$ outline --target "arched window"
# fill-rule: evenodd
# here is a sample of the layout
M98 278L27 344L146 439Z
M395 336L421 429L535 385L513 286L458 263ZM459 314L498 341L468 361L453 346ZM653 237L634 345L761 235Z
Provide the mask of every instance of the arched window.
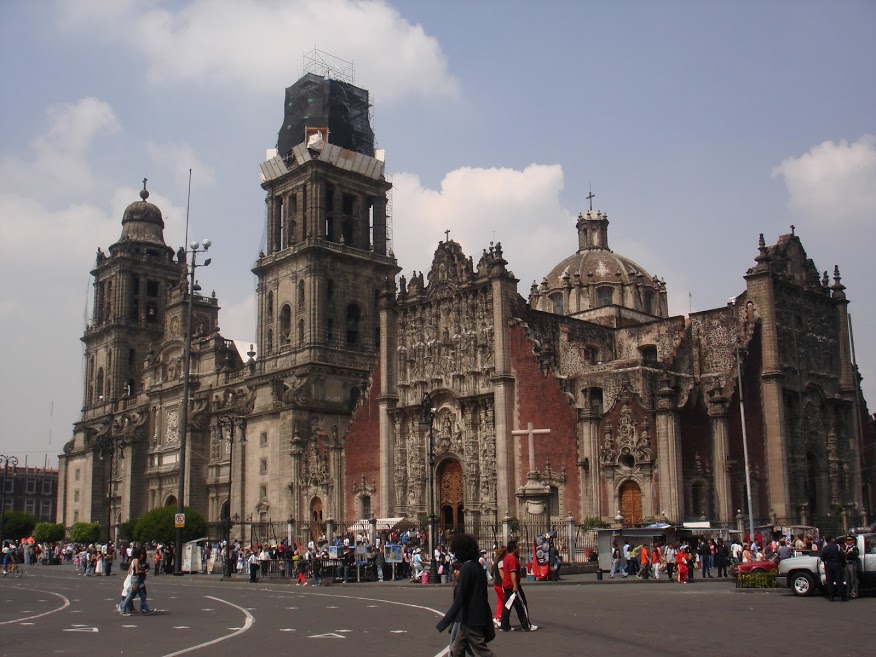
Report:
M644 309L643 307L644 312L651 314L658 314L655 305L655 293L651 290L645 290L643 299Z
M98 401L102 400L104 392L104 371L102 367L98 368L95 389Z
M274 298L273 291L269 291L267 296L266 305L266 316L268 320L273 320L274 310L273 312Z
M552 312L560 315L564 314L563 293L555 293L549 297L552 304Z
M303 279L298 281L297 288L297 299L298 309L301 310L303 309L305 301L305 288Z
M266 352L271 353L273 349L273 331L269 329L266 336Z
M304 344L304 321L302 318L298 323L297 338L298 347L302 347Z
M612 305L613 301L613 288L608 286L605 286L597 288L597 306L605 306Z
M290 305L286 304L282 306L280 314L280 344L289 344L291 341L291 310Z
M347 308L346 314L347 344L356 344L358 341L361 316L361 311L358 305L354 304L350 304Z
M330 344L334 341L334 319L330 317L327 320L327 342Z

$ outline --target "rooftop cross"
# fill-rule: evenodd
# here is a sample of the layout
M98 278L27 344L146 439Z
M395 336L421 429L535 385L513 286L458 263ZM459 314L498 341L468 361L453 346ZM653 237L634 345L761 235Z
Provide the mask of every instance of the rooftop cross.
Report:
M591 211L593 210L593 206L592 199L596 196L592 193L592 189L590 191L587 197L586 197L589 201L589 210Z

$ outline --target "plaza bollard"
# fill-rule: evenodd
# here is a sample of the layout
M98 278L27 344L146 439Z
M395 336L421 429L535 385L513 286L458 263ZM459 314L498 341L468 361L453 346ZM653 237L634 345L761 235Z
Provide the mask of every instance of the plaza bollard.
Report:
M598 581L602 581L603 579L603 572L600 570L599 569L596 573L597 579Z

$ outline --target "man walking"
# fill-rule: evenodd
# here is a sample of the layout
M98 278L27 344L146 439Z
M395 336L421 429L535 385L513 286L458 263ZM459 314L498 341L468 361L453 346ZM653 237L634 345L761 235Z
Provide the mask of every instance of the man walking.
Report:
M509 541L507 548L509 553L504 557L502 566L503 580L504 603L500 624L500 630L504 632L511 631L510 622L510 613L512 606L516 609L523 631L536 631L539 627L532 624L529 617L526 600L520 580L519 547L515 541Z
M833 601L838 588L843 601L847 601L847 594L845 584L845 556L843 552L837 544L833 536L826 538L826 543L821 552L821 558L825 565L825 577L826 596L829 601Z

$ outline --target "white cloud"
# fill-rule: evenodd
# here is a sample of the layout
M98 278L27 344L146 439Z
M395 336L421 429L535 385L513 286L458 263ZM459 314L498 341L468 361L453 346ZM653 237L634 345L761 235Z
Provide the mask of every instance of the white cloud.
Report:
M84 0L74 3L58 3L58 29L87 32L90 38L110 40L147 58L147 80L155 85L176 85L190 82L275 93L278 82L291 83L300 76L303 54L316 47L354 63L356 75L385 104L406 96L432 97L457 94L458 82L447 72L447 61L436 39L427 35L421 26L408 23L397 10L378 0L234 0L193 0L174 10L127 0Z
M213 185L215 181L215 170L206 164L197 157L189 143L146 143L146 150L152 162L159 168L167 171L177 186L183 188L187 185L189 172L191 169L193 180L200 184Z
M467 256L471 256L476 265L483 251L494 241L500 241L509 267L520 280L519 291L526 297L532 280L540 280L554 264L577 250L574 215L562 207L559 197L564 185L563 171L559 165L532 165L521 171L503 168L461 168L448 173L442 181L440 190L427 189L416 174L402 173L393 175L394 249L407 277L414 268L428 270L438 243L445 238L444 231L449 230L451 239L459 243Z
M788 157L773 169L772 176L783 178L789 195L788 204L792 213L815 228L844 224L851 227L871 223L876 212L876 136L867 133L852 144L843 139L837 142L827 141L813 147L800 157Z

